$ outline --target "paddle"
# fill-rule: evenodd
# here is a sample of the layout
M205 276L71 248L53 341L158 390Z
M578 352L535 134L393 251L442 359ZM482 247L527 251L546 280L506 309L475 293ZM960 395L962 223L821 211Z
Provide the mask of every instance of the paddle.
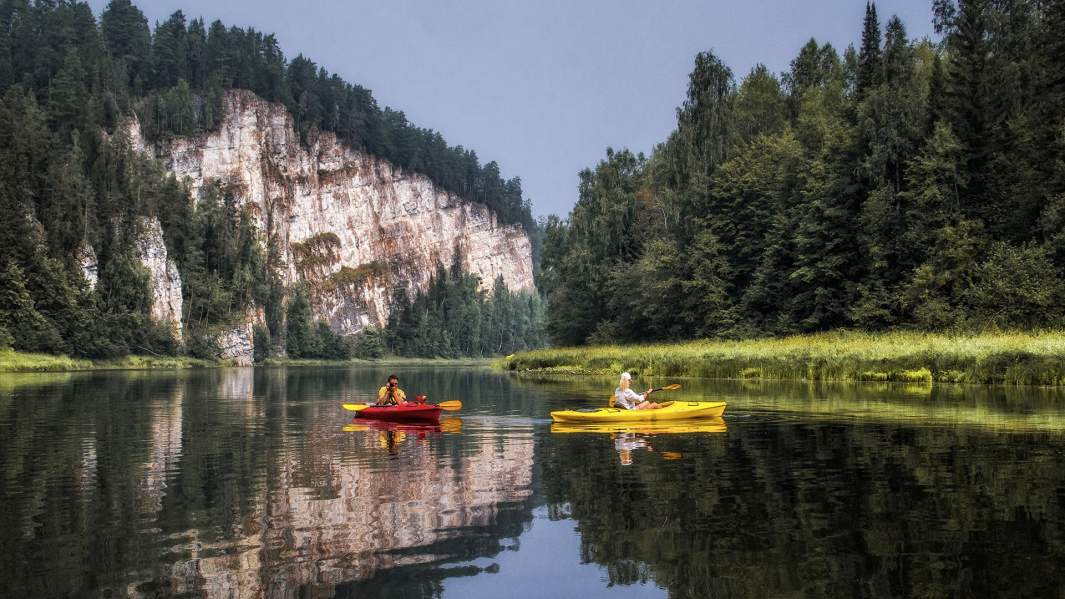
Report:
M446 411L455 411L462 408L462 402L458 400L450 400L434 404ZM367 404L345 403L341 407L346 410L357 412L373 406L375 404Z
M657 388L652 389L648 394L649 395L652 393L660 391L670 391L677 390L681 388L681 384L672 384L663 387Z

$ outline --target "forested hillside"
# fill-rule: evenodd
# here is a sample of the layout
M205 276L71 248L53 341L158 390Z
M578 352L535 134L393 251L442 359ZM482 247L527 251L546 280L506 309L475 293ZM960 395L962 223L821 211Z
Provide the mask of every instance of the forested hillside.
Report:
M758 65L738 83L731 70L709 51L697 56L675 130L649 157L608 149L606 159L580 175L579 200L567 219L550 218L545 234L542 280L549 299L549 332L561 344L669 339L776 335L848 327L876 330L899 328L940 329L1033 328L1063 325L1065 308L1065 2L1025 0L1010 2L936 0L933 5L939 41L909 39L902 21L891 17L883 27L874 4L868 5L859 47L838 51L811 38L780 77Z
M502 180L497 163L480 164L474 151L448 145L439 133L411 125L400 111L378 107L369 90L346 82L301 55L287 61L272 35L197 19L188 22L180 10L151 32L144 14L127 0L112 0L98 20L85 2L10 0L0 2L0 224L0 347L104 358L129 353L215 355L211 330L254 307L263 307L268 330L259 334L276 347L284 347L290 290L281 286L279 257L229 188L207 185L194 201L185 185L133 148L124 122L136 115L149 142L210 131L220 123L225 90L245 89L288 107L299 135L308 144L324 131L334 132L340 140L410 171L427 175L437 186L494 210L501 222L523 226L535 240L535 226L518 178ZM152 296L137 247L147 217L160 220L168 254L180 270L186 335L182 341L150 319ZM351 348L305 317L294 334L298 356L342 357ZM84 256L93 256L94 272L83 272ZM491 302L482 291L477 306Z

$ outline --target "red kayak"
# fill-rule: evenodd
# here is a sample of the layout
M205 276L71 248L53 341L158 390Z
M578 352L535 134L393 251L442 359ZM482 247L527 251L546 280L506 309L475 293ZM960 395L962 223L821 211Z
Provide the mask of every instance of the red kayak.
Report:
M442 410L439 406L431 404L420 404L416 402L407 402L402 404L393 406L371 406L358 411L356 417L400 422L413 421L426 422L424 421L438 422Z

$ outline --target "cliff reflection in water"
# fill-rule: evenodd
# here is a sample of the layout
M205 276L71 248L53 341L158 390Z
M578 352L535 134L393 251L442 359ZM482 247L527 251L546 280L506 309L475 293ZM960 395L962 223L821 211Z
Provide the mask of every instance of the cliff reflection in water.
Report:
M1065 588L1065 391L1044 389L799 384L687 380L674 397L724 400L730 403L724 421L570 429L545 418L550 409L602 403L610 379L517 379L481 368L400 369L403 387L439 400L462 399L461 422L448 413L438 429L352 422L339 403L365 400L389 373L385 370L309 368L166 373L125 373L0 377L0 589L4 597L134 596L153 597L577 596L766 597L1063 597Z
M511 431L504 439L476 427L462 439L453 424L423 433L402 432L390 451L379 443L384 430L344 431L346 416L332 398L370 388L381 373L319 373L249 369L162 377L97 378L83 377L76 393L64 386L21 389L8 405L26 419L19 428L25 442L4 441L0 461L7 482L0 496L7 512L0 517L3 532L0 587L32 597L95 593L106 587L123 596L192 595L210 597L287 597L306 592L329 595L337 584L372 578L378 571L410 565L489 556L502 550L501 539L518 536L530 519L533 452L532 431ZM74 551L57 551L56 543L69 543ZM49 455L41 455L39 448L50 445ZM36 486L41 494L25 493Z

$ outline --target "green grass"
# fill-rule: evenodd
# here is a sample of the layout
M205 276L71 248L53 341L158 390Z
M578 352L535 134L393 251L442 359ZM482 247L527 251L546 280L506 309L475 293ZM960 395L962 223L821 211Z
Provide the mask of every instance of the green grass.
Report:
M162 356L158 357L134 355L108 360L98 360L78 359L60 355L26 353L9 350L0 350L0 372L51 372L89 370L146 369L175 369L220 366L225 364L185 357Z
M339 367L364 365L375 366L488 366L492 363L490 359L474 358L411 358L390 356L376 359L364 359L354 358L343 360L315 359L296 359L272 357L254 365L270 367L333 366Z
M181 356L154 356L132 355L114 359L102 360L78 359L60 355L26 353L9 350L0 350L0 372L54 372L92 370L129 370L205 368L228 366L228 362L204 360ZM386 357L376 360L293 360L285 358L270 358L257 366L281 366L288 367L311 366L344 366L363 365L386 366L486 366L489 362L483 359L439 359Z
M1065 331L964 334L957 335L909 332L873 333L840 331L773 339L730 341L704 340L680 343L624 346L597 346L546 349L519 353L495 362L498 367L511 371L574 374L617 374L624 369L643 376L683 376L732 379L777 379L855 381L894 381L924 384L936 382L1027 385L1065 385Z

